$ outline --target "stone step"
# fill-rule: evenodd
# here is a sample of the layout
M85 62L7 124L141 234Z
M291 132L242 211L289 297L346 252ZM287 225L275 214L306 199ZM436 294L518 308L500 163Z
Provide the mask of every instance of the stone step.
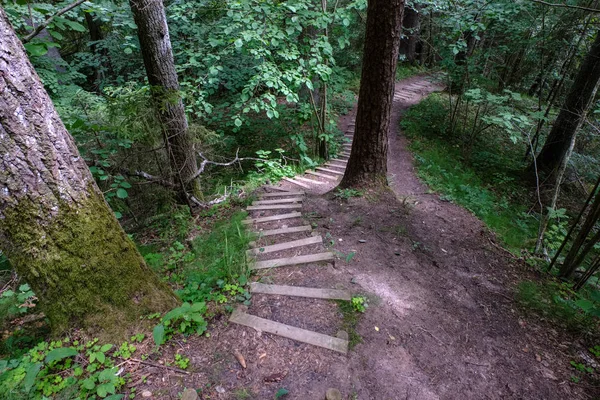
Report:
M258 331L265 332L277 335L301 342L328 349L344 354L346 354L348 349L348 341L343 339L326 335L273 321L248 314L238 307L232 314L229 321L235 323L252 328Z
M337 175L343 176L344 174L345 173L340 171L334 170L333 170L321 167L316 167L316 170L322 171Z
M245 252L250 256L264 254L305 246L315 244L322 244L322 237L319 235L287 242L271 245L253 248Z
M300 176L296 176L295 179L312 184L319 185L325 184L323 183L325 182L318 181L311 179L305 178Z
M295 203L293 204L279 204L257 205L249 206L245 209L248 211L266 210L287 209L300 209L302 208L302 204Z
M250 266L251 270L271 268L287 266L294 265L306 264L315 262L330 261L334 261L334 254L330 252L323 253L319 253L315 254L276 259L259 261Z
M352 297L350 292L343 290L302 287L281 285L271 285L254 282L250 284L250 291L253 293L268 294L301 297L324 299L328 299L345 300L349 301Z
M285 177L282 179L288 182L304 188L309 189L310 189L310 186L306 184L290 178Z
M303 196L305 193L302 191L290 191L288 192L266 193L262 194L260 197L271 197L290 196Z
M276 215L272 216L265 217L251 218L243 220L242 219L242 224L249 224L265 222L276 221L284 219L297 218L301 218L302 214L299 212L292 212L292 213Z
M280 199L264 200L256 201L252 202L252 205L261 205L274 204L291 203L302 202L304 198L300 197L295 197L293 198L286 198Z
M301 225L303 226L290 227L259 231L254 233L260 237L272 236L274 235L294 233L307 231L310 232L313 228L309 225ZM253 242L250 242L251 247L254 247Z
M338 178L339 177L324 174L317 172L308 170L304 172L307 174L318 176L327 179L337 180Z

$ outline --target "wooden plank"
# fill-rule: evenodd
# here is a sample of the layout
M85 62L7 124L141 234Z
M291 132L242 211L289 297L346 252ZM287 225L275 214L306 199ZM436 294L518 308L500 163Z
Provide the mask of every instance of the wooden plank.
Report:
M246 252L249 256L271 253L278 251L286 250L299 247L316 244L322 244L322 237L319 235L287 242L266 246L262 246L251 249Z
M337 180L338 178L339 177L335 176L324 174L317 172L309 170L308 170L304 172L307 174L318 176L327 179Z
M251 270L271 268L294 265L306 264L315 262L330 261L334 261L334 254L330 252L321 253L301 256L268 260L259 261L250 266Z
M252 205L270 204L274 204L291 203L302 202L304 198L300 197L295 197L293 198L286 198L280 199L264 200L256 201L252 202Z
M333 170L321 167L316 167L316 170L322 171L330 173L337 175L344 175L344 172L339 171L335 170Z
M325 183L323 182L314 180L306 178L300 176L296 176L295 179L312 184L321 185Z
M299 186L308 189L310 189L310 186L306 184L290 178L285 177L282 179L288 182Z
M287 209L301 209L303 204L299 204L295 203L293 204L277 204L259 205L249 206L245 209L248 211L266 210Z
M289 192L285 192L269 193L265 193L260 196L261 197L271 197L290 196L303 196L305 193L302 191L291 191Z
M277 191L286 192L292 192L287 189L281 187L269 185L265 185L264 187L268 189L277 190Z
M329 167L345 169L346 167L346 165L342 165L329 163L325 163L327 164L323 164L328 167Z
M250 284L250 291L253 293L269 294L289 296L324 299L351 300L352 297L350 292L343 290L302 287L281 285L271 285L254 282Z
M333 159L330 159L330 162L336 162L344 164L347 164L347 160L344 160L337 158Z
M309 225L303 225L301 226L289 227L270 230L265 230L259 231L254 233L260 237L272 236L275 235L293 233L308 231L312 231L312 227Z
M248 224L266 222L275 221L283 219L298 218L302 217L302 214L299 212L292 212L292 213L276 215L273 216L254 218L242 220L243 225L244 224Z
M347 354L348 345L348 341L346 340L314 332L284 324L251 315L244 312L238 308L232 314L229 321L235 323L252 328L262 332L266 332L301 342L324 348L344 354Z

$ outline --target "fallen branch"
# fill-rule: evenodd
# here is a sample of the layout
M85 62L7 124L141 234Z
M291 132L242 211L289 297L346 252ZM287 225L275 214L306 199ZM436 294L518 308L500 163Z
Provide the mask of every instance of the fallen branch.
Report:
M239 155L239 148L237 149L235 158L229 162L221 163L209 160L201 153L199 151L198 154L203 160L195 174L192 177L188 178L187 183L199 177L204 171L207 165L230 166L237 162L249 160L256 161L265 161L259 158L248 157L240 158Z
M121 169L120 172L125 175L139 177L144 179L150 183L156 183L169 188L175 188L178 186L173 183L160 177L150 174L140 170L134 171L130 171L125 169Z
M184 374L190 375L190 372L177 368L169 366L142 360L138 359L131 358L129 359L123 359L126 361L136 362L142 364L159 368L163 368L176 372Z
M591 8L582 6L571 5L562 3L551 3L540 0L531 0L532 2L544 5L553 7L566 8L575 9L597 13L600 13L600 9Z
M78 0L73 3L56 12L55 14L48 18L42 23L39 25L30 33L22 39L22 43L26 43L30 41L42 31L57 17L64 14L88 0ZM32 23L33 25L33 20Z

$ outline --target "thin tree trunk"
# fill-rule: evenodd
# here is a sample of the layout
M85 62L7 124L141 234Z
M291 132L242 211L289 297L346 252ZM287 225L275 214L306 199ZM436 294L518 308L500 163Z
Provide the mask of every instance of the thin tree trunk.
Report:
M419 6L415 4L414 8L405 6L402 24L402 37L400 43L400 47L399 54L404 56L407 62L411 64L414 64L416 60L416 50L419 39L420 19Z
M600 79L600 34L598 34L588 54L582 64L562 108L542 149L537 157L537 164L540 171L546 175L555 174L563 161L570 156L570 149L595 95Z
M368 5L363 64L353 147L345 174L342 180L341 185L346 187L379 180L385 183L387 168L388 133L390 122L400 38L400 31L404 4L404 0L369 0Z
M155 276L120 226L95 183L72 138L66 130L40 80L27 58L24 48L9 23L5 13L0 6L0 154L0 247L21 277L31 286L39 300L39 305L50 321L52 329L57 333L75 327L83 327L115 337L125 334L127 324L150 312L164 311L176 305L177 301L170 289Z
M179 185L178 196L180 202L189 204L188 195L200 196L200 188L198 179L194 179L197 169L195 143L188 130L188 125L182 100L179 90L179 85L171 45L164 6L161 0L130 0L130 5L138 31L138 35L145 67L156 111L161 122L175 184Z

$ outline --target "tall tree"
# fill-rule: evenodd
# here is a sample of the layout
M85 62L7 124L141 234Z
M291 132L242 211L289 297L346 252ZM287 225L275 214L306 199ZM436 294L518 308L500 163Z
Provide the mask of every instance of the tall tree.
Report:
M179 201L189 203L188 195L199 196L200 188L196 176L198 168L194 141L189 132L183 103L179 90L180 89L174 60L164 6L162 0L130 0L130 5L138 31L138 36L144 63L156 112L161 122L165 143L169 156L174 182L179 188Z
M75 326L95 329L110 333L116 330L123 331L123 324L150 312L162 311L172 307L177 301L170 289L159 280L146 265L135 246L122 229L93 179L72 138L66 130L40 80L28 59L23 46L10 25L4 10L0 6L0 154L0 247L21 277L30 284L38 297L41 308L50 320L53 330L59 332Z
M400 55L403 55L408 63L414 64L416 60L416 52L419 39L420 19L419 6L415 4L411 7L408 6L404 8L404 12L402 24L402 35L400 43Z
M538 171L547 176L556 175L560 170L561 165L565 165L571 154L575 141L577 133L585 119L588 110L595 96L600 80L600 34L597 34L589 52L581 65L561 110L541 150L536 159Z
M354 141L346 172L341 182L342 186L350 186L378 179L385 181L387 166L388 132L390 123L397 62L399 49L401 24L404 5L404 0L369 0L368 5L364 51Z

